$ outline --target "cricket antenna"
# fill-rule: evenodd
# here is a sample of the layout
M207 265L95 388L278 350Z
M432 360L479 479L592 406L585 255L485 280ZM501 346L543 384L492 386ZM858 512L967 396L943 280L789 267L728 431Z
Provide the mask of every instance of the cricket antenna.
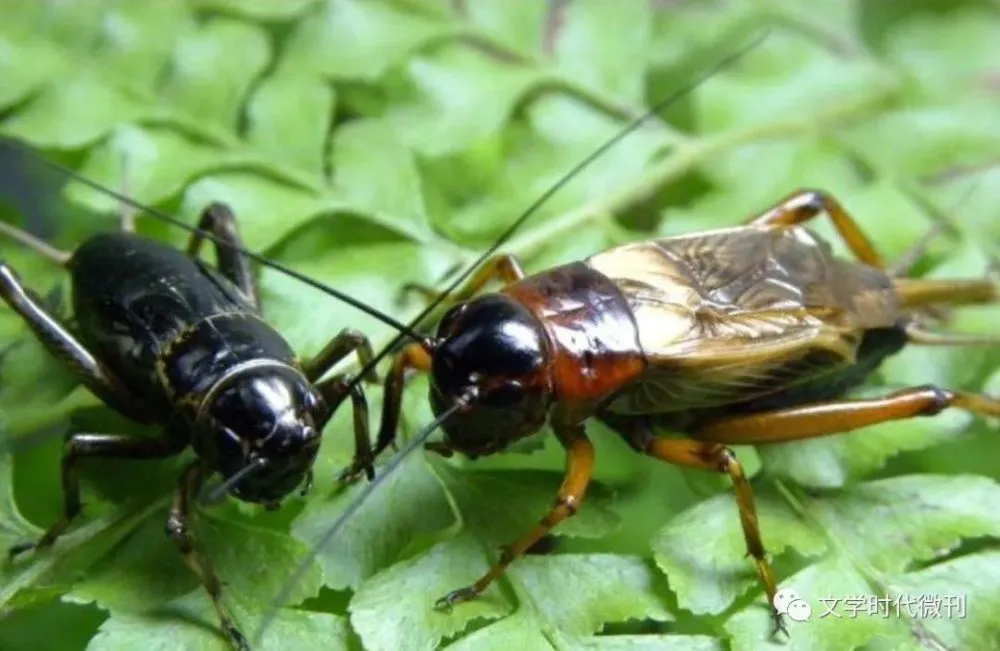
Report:
M233 249L262 265L273 269L336 298L392 327L398 331L400 341L405 336L419 343L423 343L426 338L413 328L349 295L257 253L222 240L213 233L198 228L160 210L144 204L88 178L68 167L46 158L26 144L7 138L0 141L24 154L28 157L94 190L112 198L124 205L191 233L197 233L202 237L226 248ZM59 258L52 258L59 262Z
M265 458L255 458L227 479L221 482L211 490L203 494L199 502L205 505L213 505L222 501L227 493L241 482L248 476L253 474L263 469L268 463Z
M347 386L348 392L352 389L403 341L406 332L417 330L423 320L448 298L479 266L492 255L535 213L557 192L610 149L649 120L667 109L719 72L733 64L762 43L771 31L765 30L749 44L721 59L677 90L655 104L643 114L634 119L615 135L606 141L573 167L543 193L501 234L493 244L472 263L441 293L409 323L406 330L399 329L400 333L365 365ZM433 352L434 341L425 337L416 341L428 352Z
M674 104L721 70L731 65L763 42L770 32L766 30L749 44L725 57L670 95L656 103L646 112L633 120L614 136L598 147L556 182L528 207L475 262L470 265L408 325L415 330L424 319L452 294L459 285L510 238L517 229L560 189L607 151L647 121ZM382 474L364 487L341 515L322 536L271 605L254 637L258 642L280 608L290 597L293 589L325 546L335 537L349 517L354 514L371 493L396 469L409 454L418 449L438 426L455 411L471 404L475 397L471 395L459 401L413 438L386 466ZM400 333L353 377L347 388L349 392L360 380L397 347L404 337ZM436 344L433 339L427 338L418 343L429 352L433 352Z
M376 489L399 467L412 452L421 447L443 422L453 414L468 405L469 399L460 399L416 434L385 467L381 475L366 484L356 497L326 531L298 566L279 594L273 599L254 636L254 644L259 645L264 633L282 606L291 596L291 592L309 569L322 550L339 532L350 518Z

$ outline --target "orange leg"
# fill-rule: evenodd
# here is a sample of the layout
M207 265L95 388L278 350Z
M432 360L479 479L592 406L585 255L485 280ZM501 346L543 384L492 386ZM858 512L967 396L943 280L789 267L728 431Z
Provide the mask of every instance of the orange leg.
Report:
M466 300L474 295L492 280L497 279L505 283L510 283L523 278L525 274L519 261L515 256L508 254L498 254L486 260L459 289L452 294L449 303L456 303ZM407 283L400 290L405 293L414 292L422 294L429 303L440 298L441 293L431 288L415 283Z
M907 389L879 398L822 402L779 410L718 420L699 427L692 435L695 439L726 444L764 444L809 439L827 435L843 433L883 422L934 415L949 407L957 407L982 416L1000 417L1000 400L979 394L952 391L930 386Z
M376 445L369 458L357 454L349 467L340 473L338 481L347 482L354 481L382 452L393 444L397 434L406 372L411 369L426 372L430 372L431 358L427 351L418 344L410 344L395 358L392 366L385 380L383 399L382 419Z
M893 287L899 299L901 308L905 310L916 310L945 305L971 305L997 302L1000 297L1000 288L994 280L988 278L970 279L893 278Z
M472 585L451 592L437 601L434 607L448 611L452 605L472 599L484 591L490 584L503 575L508 565L523 554L551 531L556 525L575 514L583 500L592 474L594 462L594 450L582 426L552 426L567 453L567 468L564 480L552 508L531 531L521 536L512 544L504 549L498 562Z
M721 444L687 439L657 437L650 429L637 423L618 428L634 448L648 455L666 462L683 466L724 473L730 477L736 492L738 510L748 553L754 560L759 579L763 586L769 603L773 605L776 592L776 582L773 571L767 559L759 528L758 518L751 486L742 467L731 450ZM775 632L782 631L787 632L780 614L774 608Z
M815 190L799 190L787 196L770 209L748 222L753 225L797 225L814 218L824 212L828 214L841 237L850 249L859 260L873 267L884 269L886 265L856 221L840 204L836 199L824 192Z

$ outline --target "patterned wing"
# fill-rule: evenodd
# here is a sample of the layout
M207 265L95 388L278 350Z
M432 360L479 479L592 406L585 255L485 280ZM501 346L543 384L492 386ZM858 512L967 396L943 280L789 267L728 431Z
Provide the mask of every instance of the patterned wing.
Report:
M806 229L799 227L749 226L628 245L593 256L587 263L613 280L627 298L635 316L641 344L651 366L645 378L618 397L611 409L632 413L649 413L708 406L762 395L782 389L801 379L853 363L863 329L893 326L899 315L890 279L879 270L833 257L828 244Z

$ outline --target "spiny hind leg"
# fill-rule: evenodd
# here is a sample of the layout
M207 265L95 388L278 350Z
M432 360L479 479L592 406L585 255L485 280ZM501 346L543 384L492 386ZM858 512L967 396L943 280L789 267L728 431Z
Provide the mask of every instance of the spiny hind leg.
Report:
M700 440L732 445L776 443L817 438L823 436L843 433L884 422L902 420L920 416L933 416L950 407L956 407L984 417L1000 417L1000 400L981 394L948 390L929 385L901 390L884 397L820 402L784 409L723 419L707 423L696 429L691 435Z
M240 651L250 651L249 643L243 634L239 631L229 610L223 602L221 584L207 557L197 549L195 538L190 529L191 507L191 498L199 489L204 477L204 470L200 461L196 461L188 466L181 478L171 506L166 527L167 534L177 547L186 563L200 579L210 597L219 617L222 629L232 645Z
M748 555L753 558L759 579L764 588L768 603L771 607L774 620L774 633L780 631L787 632L781 616L773 605L776 592L776 582L773 570L767 558L760 532L757 513L752 489L743 469L731 449L719 444L686 439L662 438L657 436L643 424L631 424L626 427L615 426L636 450L653 457L669 463L727 474L730 478L735 489L737 505Z
M468 280L449 297L448 305L466 300L474 295L492 280L496 279L506 283L511 283L524 278L525 274L521 264L515 255L508 254L498 254L486 260L472 275ZM400 290L403 296L411 292L420 294L430 303L439 298L442 294L435 289L416 283L405 283Z
M211 233L216 238L213 242L219 271L249 297L255 306L260 307L258 286L252 272L251 260L241 251L243 244L238 232L236 216L227 205L220 203L211 203L201 214L196 231L192 233L187 249L189 255L196 258L205 239L203 231Z
M381 453L394 444L398 432L405 378L408 371L414 370L422 372L430 372L431 360L427 352L419 344L410 344L404 348L402 352L396 356L384 382L382 417L375 447L372 453L372 459L376 459ZM354 481L365 468L366 460L355 457L350 466L339 474L339 481L347 483Z
M504 548L497 563L472 585L453 591L436 602L434 607L448 611L454 604L472 599L483 592L489 585L502 576L511 562L523 555L558 524L576 513L583 500L592 475L594 462L594 450L582 426L567 426L553 424L553 429L567 453L567 468L563 483L550 510L533 529L520 537L512 544Z
M39 297L22 285L16 274L10 266L0 261L0 298L19 314L38 339L51 355L62 362L84 383L86 387L109 406L139 423L148 423L148 412L141 397L136 395L78 341L58 319L50 314Z
M841 205L836 199L823 191L802 189L788 195L769 210L751 219L748 223L752 225L797 225L810 220L823 213L829 215L837 231L852 252L860 261L877 268L884 269L886 265L858 223Z
M72 436L67 442L61 462L61 476L63 496L63 516L45 532L43 536L36 541L18 544L10 548L8 552L11 557L33 549L43 549L51 546L65 531L81 510L78 464L84 458L109 458L138 460L164 458L178 454L187 446L185 441L166 437L154 439L140 438L109 434L89 433L81 433Z

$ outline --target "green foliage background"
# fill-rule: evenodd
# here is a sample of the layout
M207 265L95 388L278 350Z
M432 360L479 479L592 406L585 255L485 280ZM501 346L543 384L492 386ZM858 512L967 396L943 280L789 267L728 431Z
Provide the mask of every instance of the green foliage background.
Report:
M875 0L669 2L578 0L566 4L558 28L547 30L548 3L523 0L288 0L78 1L7 1L0 31L0 129L109 186L121 188L123 154L132 196L191 220L209 199L234 206L247 244L397 316L414 315L420 305L396 301L404 280L432 282L473 257L543 191L631 118L770 26L770 37L736 66L714 77L592 165L543 207L508 244L532 272L634 239L736 224L800 186L817 186L838 195L891 260L900 257L937 223L941 227L916 272L936 276L981 276L1000 248L999 16L997 2L886 2ZM560 528L554 553L522 559L481 599L445 615L432 611L433 599L476 578L506 544L544 513L561 479L562 453L550 436L539 435L533 450L466 463L417 454L369 501L311 569L296 598L267 635L266 649L687 649L765 649L769 617L745 551L728 481L643 459L596 425L597 480L580 515ZM953 411L936 417L875 427L834 438L737 452L754 476L764 538L783 585L795 587L821 613L820 597L965 594L965 619L847 615L791 624L787 649L1000 649L1000 526L996 426ZM163 534L166 505L181 461L88 464L85 518L52 550L0 572L0 649L225 649L207 598ZM0 310L0 410L13 455L0 456L0 547L35 536L59 514L58 438L69 431L139 431L104 409L46 356L8 309ZM349 413L345 408L327 430L314 493L267 514L232 503L201 511L195 528L224 580L227 597L247 634L321 531L344 509L355 489L336 494L331 477L350 457ZM275 272L261 273L266 315L306 357L344 326L360 327L379 345L390 339L390 329ZM921 383L1000 393L1000 350L909 349L881 368L868 393ZM117 224L117 205L72 183L65 203L52 200L43 234L63 248ZM41 294L65 285L65 276L37 256L4 240L0 253ZM950 328L996 333L997 308L954 313ZM406 432L427 421L426 384L416 380L405 407ZM186 237L147 217L139 230L178 243ZM2 218L20 224L23 215L12 208ZM370 392L373 420L382 396Z

